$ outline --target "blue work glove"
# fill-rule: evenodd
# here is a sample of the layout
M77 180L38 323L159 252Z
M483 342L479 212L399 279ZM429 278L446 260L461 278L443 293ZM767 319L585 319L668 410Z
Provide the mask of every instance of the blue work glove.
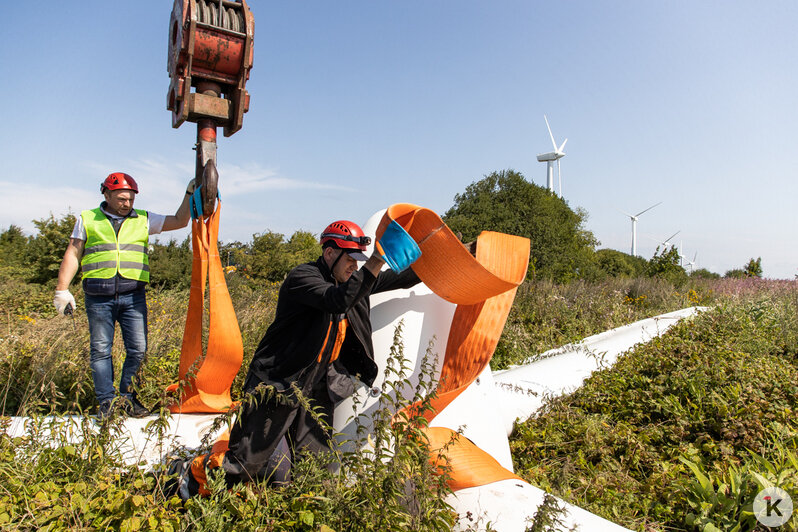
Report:
M376 243L376 250L393 271L400 272L405 270L421 256L421 251L418 245L403 227L394 220L388 226L383 235Z

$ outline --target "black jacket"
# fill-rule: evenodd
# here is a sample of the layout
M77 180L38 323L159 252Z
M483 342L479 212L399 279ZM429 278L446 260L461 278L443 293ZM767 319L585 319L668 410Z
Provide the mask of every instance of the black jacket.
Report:
M373 354L369 296L374 293L411 287L420 281L410 268L399 274L389 270L381 272L376 279L365 267L354 272L346 283L336 284L328 267L321 257L316 262L303 264L290 271L279 291L275 318L260 342L251 362L245 385L246 390L252 390L260 383L271 384L285 391L293 381L304 389L308 377L316 363L329 329L334 335L339 321L346 317L348 326L337 365L370 386L374 381L378 371ZM327 338L327 344L331 343L334 338Z

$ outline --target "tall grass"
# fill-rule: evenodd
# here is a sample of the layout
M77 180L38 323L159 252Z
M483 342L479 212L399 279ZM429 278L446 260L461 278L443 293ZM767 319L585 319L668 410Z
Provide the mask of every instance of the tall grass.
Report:
M430 448L424 432L427 390L434 388L434 363L425 358L417 387L409 390L414 401L421 401L421 407L400 418L393 415L407 406L409 379L398 330L375 418L385 422L375 422L369 438L372 446L348 445L333 448L330 453L303 456L294 464L291 483L273 488L263 481L227 487L220 469L209 472L209 497L193 498L183 504L176 496L165 497L163 489L169 477L124 464L112 422L97 430L90 419L81 417L77 427L69 418L51 423L35 417L26 437L10 438L3 429L10 420L0 423L0 526L5 530L181 530L204 531L245 530L272 531L402 531L407 530L450 531L458 516L445 501L450 491L435 462L430 460ZM299 401L312 410L312 405L300 393ZM316 415L316 420L329 428L329 420ZM157 432L157 421L150 430Z
M521 286L491 367L497 369L521 362L536 354L639 319L693 305L711 305L713 310L673 328L665 335L623 356L613 368L595 374L575 394L548 401L540 414L516 427L511 443L517 471L530 482L616 522L637 530L754 529L749 503L764 483L779 484L797 499L795 480L798 476L798 292L795 282L755 280L694 280L679 289L654 278L559 285L532 282ZM397 531L414 527L446 530L454 517L442 501L445 491L430 473L419 448L382 447L390 452L380 458L352 455L348 474L335 476L313 459L300 462L294 484L280 491L255 483L230 492L219 477L211 480L212 496L183 505L160 492L162 479L120 465L106 434L93 434L78 445L44 446L34 438L16 439L0 436L0 527L13 530L99 528L119 529L368 530L368 520L380 511L379 497L390 493ZM78 291L78 311L73 319L54 316L49 289L0 282L0 405L4 415L84 412L95 407L88 362L88 329ZM164 388L176 379L188 291L150 290L149 354L141 372L140 397L149 407L161 400ZM244 341L245 360L231 391L236 399L251 355L274 315L278 285L258 285L233 274L227 278ZM423 440L389 432L384 441L405 441L404 445L423 444ZM121 338L114 345L115 364L121 364L123 353ZM410 485L424 500L425 507L404 491ZM418 525L422 505L432 524ZM389 422L379 430L397 430Z

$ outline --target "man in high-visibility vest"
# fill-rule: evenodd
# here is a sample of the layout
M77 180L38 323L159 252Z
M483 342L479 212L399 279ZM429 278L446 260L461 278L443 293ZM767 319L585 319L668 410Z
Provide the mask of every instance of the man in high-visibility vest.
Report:
M189 183L185 197L174 215L162 215L132 208L139 186L129 174L116 172L109 175L100 186L105 200L98 208L83 211L77 219L59 270L54 300L54 305L61 315L75 311L75 300L68 287L80 267L90 334L90 363L98 406L98 416L102 419L108 416L116 403L123 412L135 417L143 417L151 413L136 398L133 387L138 370L145 356L147 344L147 310L145 288L149 280L148 247L149 235L185 227L190 217L189 199L194 187L194 180ZM114 372L111 352L116 322L119 323L126 351L119 384L120 401L115 401Z

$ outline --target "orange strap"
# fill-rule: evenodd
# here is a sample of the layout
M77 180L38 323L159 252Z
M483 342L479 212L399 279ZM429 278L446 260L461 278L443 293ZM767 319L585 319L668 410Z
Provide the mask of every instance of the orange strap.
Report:
M424 415L430 421L472 383L488 364L494 352L508 315L518 286L525 278L529 260L529 239L493 232L484 232L478 237L475 258L434 212L411 204L397 204L389 207L377 230L377 239L393 219L402 225L419 245L423 254L411 267L426 285L439 296L457 305L451 326L436 398L432 402L433 410ZM429 427L426 431L434 454L446 447L445 453L450 465L450 486L454 489L483 485L499 480L519 477L500 465L493 457L450 429ZM411 404L410 409L419 407Z
M180 404L169 407L173 413L202 413L225 412L231 407L230 387L241 365L243 358L243 342L235 313L225 280L218 249L218 233L221 204L219 200L216 210L207 218L192 220L192 239L193 257L190 296L182 344L179 368L179 381L184 383L184 392ZM209 312L207 354L202 359L202 328L206 279L208 283ZM168 387L167 391L177 391L178 383Z
M210 453L198 456L194 458L191 464L191 471L192 475L199 485L198 495L206 496L210 494L207 488L207 475L206 471L221 466L226 452L229 447L230 432L228 430L221 434L217 439L212 448Z
M344 341L347 327L347 321L345 318L338 322L335 342L333 346L331 356L329 362L330 363L334 362L339 356L341 347ZM325 348L326 348L332 326L332 322L329 322L327 332L324 341L319 351L316 362L321 363Z

